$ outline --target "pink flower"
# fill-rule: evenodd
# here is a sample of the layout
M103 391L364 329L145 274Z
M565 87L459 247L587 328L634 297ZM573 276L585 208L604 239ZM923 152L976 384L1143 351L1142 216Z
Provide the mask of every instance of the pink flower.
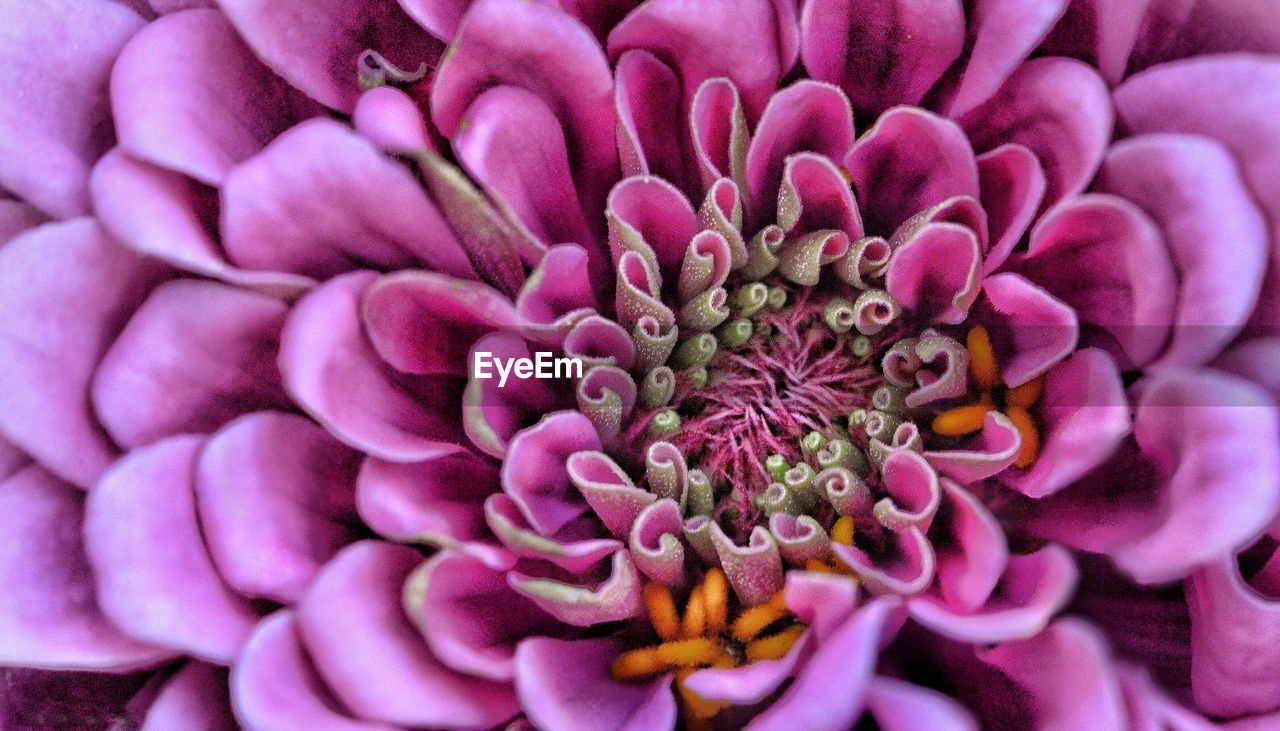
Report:
M1280 489L1274 360L1280 308L1275 262L1280 130L1271 113L1280 83L1280 29L1260 3L960 0L534 3L503 0L99 2L0 4L0 77L16 102L0 113L0 475L0 515L13 547L0 558L0 659L28 689L55 682L89 689L59 706L39 692L9 705L12 724L105 726L112 712L156 728L487 728L854 727L865 715L881 727L1198 728L1211 717L1264 725L1280 711L1270 647L1280 589L1271 579ZM544 351L581 360L581 378L499 382L474 373L477 353L517 359Z

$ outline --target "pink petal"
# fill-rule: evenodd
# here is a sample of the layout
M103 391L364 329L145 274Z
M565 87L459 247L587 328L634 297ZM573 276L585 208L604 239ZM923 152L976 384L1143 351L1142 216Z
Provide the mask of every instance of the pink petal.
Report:
M1241 55L1205 57L1167 64L1133 76L1116 90L1115 99L1121 121L1131 133L1181 132L1201 135L1218 141L1231 152L1250 191L1270 223L1272 258L1280 240L1280 121L1271 111L1274 105L1274 90L1280 82L1280 64L1269 58ZM1254 328L1265 333L1280 332L1280 270L1272 263L1262 288L1262 299L1253 317Z
M403 726L489 727L511 718L518 710L514 693L510 686L459 674L443 666L432 654L405 613L402 602L405 581L423 557L411 548L367 540L347 547L321 572L298 606L296 618L300 636L319 673L342 703L357 717Z
M778 224L794 239L816 231L833 229L841 231L853 242L864 237L865 231L859 208L849 184L835 164L823 155L807 152L801 152L787 157L780 185L778 205Z
M645 731L649 729L673 728L676 721L676 704L667 675L646 683L624 683L612 680L609 674L609 666L622 649L614 640L602 639L568 641L548 638L530 638L519 644L516 656L516 683L523 709L537 726L545 731L573 731L586 728L615 729L619 731Z
M1112 147L1104 163L1098 189L1125 197L1143 209L1161 229L1179 275L1180 287L1169 347L1151 367L1201 365L1215 355L1242 330L1259 297L1268 254L1266 222L1240 176L1236 162L1226 148L1201 137L1177 135L1145 135L1124 141Z
M968 490L945 478L941 483L946 496L946 507L932 530L941 529L938 534L943 540L934 539L939 589L945 605L963 613L973 612L986 603L1006 569L1009 559L1008 542L999 522L981 501Z
M888 236L911 217L953 196L979 197L978 170L973 151L963 131L953 122L914 107L899 107L890 110L879 117L873 127L862 135L844 162L851 176L871 232Z
M894 252L886 276L886 289L897 302L925 322L960 323L964 318L979 292L981 257L978 240L970 230L952 223L933 223L925 226Z
M357 58L365 50L375 50L398 67L413 71L422 63L433 65L439 60L442 45L419 27L394 3L368 0L218 0L218 4L256 55L291 84L319 102L342 113L351 113L359 94L357 79Z
M220 284L198 280L177 280L160 285L137 310L100 363L91 386L90 397L104 427L120 446L136 447L179 433L209 433L237 416L260 409L287 408L291 405L281 386L276 361L281 328L288 309L278 300Z
M1191 618L1191 690L1197 706L1205 712L1218 716L1232 717L1276 710L1280 683L1280 655L1276 654L1280 613L1280 604L1245 584L1235 559L1225 559L1208 564L1195 572L1187 583L1187 602Z
M1020 241L1040 209L1046 189L1045 175L1036 156L1027 148L1015 143L998 147L977 157L982 206L988 216L992 245L985 255L983 273L989 274L999 268Z
M306 418L275 412L259 412L237 420L211 437L197 462L195 487L202 528L212 559L229 586L245 596L289 604L297 600L318 571L344 545L356 539L354 484L359 455L340 443Z
M921 728L927 728L933 731L978 731L977 722L962 705L952 698L940 692L914 685L901 680L877 676L868 683L865 695L865 702L868 712L882 731L910 731Z
M643 615L645 611L641 591L641 580L628 551L618 550L610 562L609 573L605 580L593 586L586 586L531 576L513 570L506 576L510 586L560 622L579 627L584 627L632 619Z
M1123 79L1144 17L1149 11L1148 2L1117 3L1104 0L1074 0L1041 46L1041 51L1049 55L1069 56L1083 60L1099 69L1102 76L1110 84L1117 84Z
M960 55L965 42L964 8L958 0L880 0L860 3L847 0L812 0L804 4L801 21L802 56L805 67L813 78L837 84L845 90L860 114L876 115L893 105L918 105L929 90Z
M504 385L494 366L487 370L489 378L474 377L469 380L463 394L463 424L466 435L477 449L499 459L504 457L510 440L522 429L531 425L544 415L570 404L569 396L554 384L535 377L524 378L514 377ZM513 362L523 359L532 360L535 354L525 339L506 333L494 333L481 338L473 348L478 365L482 352L498 362Z
M193 484L195 463L205 438L184 436L171 438L131 453L112 467L90 493L84 530L88 554L96 574L98 595L104 612L130 635L219 663L231 661L258 617L247 599L235 594L220 578L204 546L197 517Z
M204 731L233 731L239 727L234 718L228 697L227 684L227 673L225 669L197 661L191 661L183 665L164 685L148 710L140 731L163 731L176 728L197 729Z
M385 157L370 143L331 119L318 119L303 123L274 140L263 152L230 172L222 189L222 233L229 259L247 269L292 272L323 279L353 269L355 261L382 268L407 268L423 262L439 272L473 280L475 271L441 214L406 167Z
M547 415L535 425L521 431L512 439L503 462L501 479L504 490L516 504L525 518L538 533L549 537L589 509L578 490L570 485L567 467L569 456L582 450L599 450L600 444L592 423L580 413L565 411Z
M422 110L414 99L404 92L392 86L378 86L362 94L352 114L352 125L359 135L371 141L380 148L394 154L410 154L425 149L438 150L436 141L429 130Z
M976 150L983 152L1008 143L1022 144L1036 154L1045 170L1047 190L1044 208L1075 195L1083 190L1094 175L1110 139L1113 121L1113 112L1107 88L1094 70L1077 61L1060 58L1042 58L1029 61L1018 68L992 98L960 119Z
M652 174L669 181L681 189L687 189L684 179L686 168L681 145L684 132L679 123L681 116L670 112L683 106L678 77L673 70L650 52L643 50L633 50L620 55L615 70L615 104L619 117L618 141L623 174L628 176Z
M295 122L318 114L322 108L299 94L256 59L221 12L207 8L168 14L147 25L125 48L111 73L111 102L121 147L136 158L217 186L232 167L248 159Z
M628 178L618 183L610 193L605 214L609 221L610 247L616 262L624 251L635 248L635 242L642 241L650 247L659 267L663 283L675 283L682 263L691 241L701 228L695 211L684 194L668 182L656 177L645 176Z
M7 589L0 598L0 663L11 666L42 667L64 670L77 669L125 670L167 661L172 653L125 636L103 615L95 598L94 579L79 532L84 516L84 496L80 490L56 478L37 465L29 465L0 482L0 517L9 548L0 556L0 574Z
M247 726L264 731L287 731L300 728L331 729L335 731L391 731L392 726L353 719L347 716L317 673L298 636L294 610L282 610L261 621L247 640L230 676L231 692L237 715Z
M88 211L88 176L93 163L113 145L108 98L108 79L111 67L124 44L143 25L142 18L120 3L72 4L43 2L6 4L0 14L0 83L9 101L0 112L0 158L6 162L0 169L0 187L11 191L51 217L64 218L82 215Z
M569 153L568 170L572 172L585 211L600 211L609 188L617 178L617 155L612 75L598 42L584 26L558 8L540 2L512 4L499 0L474 1L449 53L438 70L431 96L431 117L446 137L455 138L469 109L482 93L493 86L511 86L531 92L555 112L565 132Z
M343 442L370 454L395 461L419 461L463 450L463 436L459 428L460 396L456 379L441 377L396 377L376 356L361 327L358 310L363 295L376 278L373 272L357 272L333 279L307 295L294 306L281 335L280 366L286 387L299 405Z
M465 451L417 463L400 464L370 457L365 460L356 483L356 501L360 516L367 525L382 536L399 541L464 541L481 540L491 535L485 524L484 501L499 489L497 467Z
M1007 417L997 411L991 411L986 414L981 432L971 443L957 449L925 451L924 456L939 473L952 478L961 484L966 484L997 474L1012 465L1021 446L1021 436Z
M979 318L987 324L995 344L997 359L1001 366L1003 381L1012 388L1021 385L1044 373L1075 350L1080 335L1076 314L1072 308L1017 274L1003 273L986 278L983 284L984 300L981 304Z
M33 207L19 201L4 199L0 193L0 246L27 230L47 222L46 216Z
M295 295L315 284L309 277L289 273L248 271L232 266L227 262L220 245L210 233L216 228L217 192L186 177L131 158L117 148L102 158L93 170L90 185L95 212L102 227L123 245L145 256L154 257L179 269L279 296Z
M947 108L948 115L954 117L963 116L996 93L1003 84L1042 40L1067 6L1069 0L1037 0L1033 3L1022 0L975 0L970 12L969 27L974 40L957 86Z
M1141 210L1122 199L1102 194L1087 194L1054 208L1040 219L1032 233L1028 253L1014 257L1011 268L1071 306L1079 316L1085 343L1109 350L1126 369L1146 364L1164 348L1173 322L1178 279L1158 227Z
M84 219L39 227L11 241L0 250L0 301L0 381L6 385L0 393L0 432L62 478L82 486L91 485L117 455L89 408L89 387L95 366L130 314L165 272L163 267L139 257L111 241L92 220Z

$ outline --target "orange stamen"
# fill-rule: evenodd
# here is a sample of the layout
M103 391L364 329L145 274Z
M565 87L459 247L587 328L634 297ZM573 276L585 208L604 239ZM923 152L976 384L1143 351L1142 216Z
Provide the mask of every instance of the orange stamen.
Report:
M610 674L613 679L620 681L632 681L646 679L660 674L669 669L667 664L658 656L656 648L642 648L623 653L616 658L610 667Z
M726 576L720 568L710 568L703 581L701 594L703 599L706 613L706 634L713 636L720 634L727 625L728 601L728 588Z
M970 330L967 337L967 347L970 358L970 370L978 386L984 390L990 390L999 386L1001 380L998 365L988 331L983 327L979 325Z
M699 637L691 639L678 640L661 644L654 649L658 658L671 667L691 667L708 666L715 662L720 655L719 643L711 639Z
M686 605L682 628L682 635L687 638L696 638L704 636L706 625L706 609L704 597L704 587L699 584L692 592Z
M932 426L932 431L937 434L945 436L962 436L978 432L983 426L986 413L991 409L990 405L980 403L952 408L942 412L935 417Z
M836 574L840 573L836 568L825 562L811 558L806 563L805 570L812 572L832 574Z
M749 661L771 660L784 657L803 633L806 628L802 625L795 625L777 634L756 640L749 643L746 648L747 657Z
M644 600L650 622L659 638L665 641L676 639L680 633L680 618L677 612L674 601L667 586L652 581L644 587L643 592Z
M1016 467L1025 468L1034 463L1038 455L1039 447L1039 435L1033 419L1025 408L1017 407L1010 407L1005 413L1021 435L1022 443L1015 462Z
M836 521L832 528L831 537L832 541L841 545L848 547L852 546L854 541L854 522L852 516L843 516Z
M1011 407L1029 408L1039 401L1043 393L1044 385L1044 377L1040 376L1030 381L1007 391L1005 397L1006 403Z
M741 642L748 642L754 639L770 625L787 615L788 611L784 604L780 605L772 599L770 602L758 605L742 612L732 624L731 631L734 638Z

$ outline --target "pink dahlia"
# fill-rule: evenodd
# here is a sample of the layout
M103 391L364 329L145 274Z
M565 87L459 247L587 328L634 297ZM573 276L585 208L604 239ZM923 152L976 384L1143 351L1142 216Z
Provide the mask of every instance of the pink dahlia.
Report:
M0 524L9 539L0 557L0 643L6 728L409 728L668 729L1272 728L1280 725L1280 258L1280 23L1260 0L596 0L218 0L0 0ZM583 366L545 379L529 369L487 379L481 363L546 357Z

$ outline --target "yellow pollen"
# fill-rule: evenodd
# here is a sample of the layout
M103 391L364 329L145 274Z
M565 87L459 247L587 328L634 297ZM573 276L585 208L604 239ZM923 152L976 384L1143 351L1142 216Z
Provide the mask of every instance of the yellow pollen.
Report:
M970 358L970 369L975 381L982 390L991 390L997 388L1001 382L999 369L988 331L983 326L979 325L970 330L967 337L967 347Z
M831 540L836 543L848 547L852 546L854 542L854 522L852 516L843 516L836 521L832 528L831 535Z
M748 660L753 661L780 659L787 654L806 628L801 625L795 625L784 630L780 633L753 641L747 645L746 652Z

